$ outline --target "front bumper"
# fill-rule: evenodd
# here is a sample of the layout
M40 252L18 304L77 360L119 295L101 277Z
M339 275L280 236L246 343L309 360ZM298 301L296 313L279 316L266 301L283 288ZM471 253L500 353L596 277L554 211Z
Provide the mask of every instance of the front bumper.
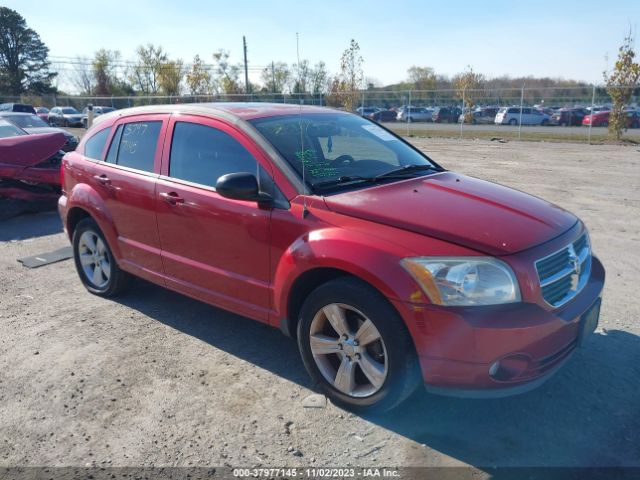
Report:
M521 303L508 305L484 307L445 307L433 305L420 305L403 302L397 306L410 326L418 354L424 381L428 389L437 393L469 397L493 397L517 394L535 388L551 376L571 355L577 346L582 317L601 297L605 275L604 268L595 255L592 259L591 277L581 292L570 302L555 310L533 303ZM491 375L490 370L497 361L516 366L511 371L512 375Z

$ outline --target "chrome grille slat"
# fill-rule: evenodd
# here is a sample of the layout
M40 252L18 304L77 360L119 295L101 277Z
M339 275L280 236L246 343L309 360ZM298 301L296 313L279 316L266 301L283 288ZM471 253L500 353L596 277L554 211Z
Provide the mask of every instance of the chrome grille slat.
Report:
M591 256L590 243L586 232L574 242L544 258L537 260L535 264L543 297L546 302L554 307L559 307L573 298L581 291L589 277L591 268Z

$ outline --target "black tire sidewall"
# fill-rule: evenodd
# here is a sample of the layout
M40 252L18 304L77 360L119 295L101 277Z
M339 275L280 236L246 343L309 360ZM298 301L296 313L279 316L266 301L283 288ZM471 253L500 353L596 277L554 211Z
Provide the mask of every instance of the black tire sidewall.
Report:
M83 284L88 291L94 294L102 296L109 296L115 293L115 288L120 272L110 247L104 235L98 225L93 219L88 218L80 221L74 230L72 243L73 247L73 254L75 266L79 276ZM87 231L91 231L98 235L105 245L106 252L111 268L111 274L109 280L105 286L101 288L96 287L87 277L80 262L79 255L79 241L82 234Z
M394 308L375 290L363 282L350 278L335 280L321 286L311 293L304 303L300 313L297 335L299 349L306 368L313 379L333 402L353 410L382 411L390 410L407 397L418 385L417 378L418 367L414 347L404 323ZM373 322L380 333L384 343L387 355L388 373L382 388L372 395L364 398L352 397L341 392L328 383L320 371L311 353L309 334L311 323L316 313L322 308L330 303L341 303L349 305L360 311Z

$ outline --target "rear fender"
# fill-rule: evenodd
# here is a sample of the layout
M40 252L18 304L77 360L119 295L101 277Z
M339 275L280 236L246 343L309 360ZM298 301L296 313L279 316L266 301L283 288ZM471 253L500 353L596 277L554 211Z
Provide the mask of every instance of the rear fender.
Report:
M80 208L87 212L96 222L105 236L114 256L117 260L121 260L121 254L117 240L118 234L112 217L104 201L97 191L88 185L83 183L77 183L70 192L67 192L66 212L66 216L64 220L66 229L70 232L68 222L70 212L75 208Z

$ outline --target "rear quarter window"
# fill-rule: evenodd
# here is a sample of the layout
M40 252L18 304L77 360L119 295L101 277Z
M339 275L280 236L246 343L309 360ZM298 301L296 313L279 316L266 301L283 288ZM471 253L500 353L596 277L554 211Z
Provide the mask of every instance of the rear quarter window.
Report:
M114 140L110 147L107 161L126 167L148 172L153 172L154 168L154 160L158 143L158 139L162 124L162 121L149 121L145 122L138 122L128 123L118 127L119 135L114 136ZM117 141L117 152L113 147Z
M94 134L86 141L84 149L84 153L85 157L96 160L102 160L102 154L111 130L110 128L104 128Z

